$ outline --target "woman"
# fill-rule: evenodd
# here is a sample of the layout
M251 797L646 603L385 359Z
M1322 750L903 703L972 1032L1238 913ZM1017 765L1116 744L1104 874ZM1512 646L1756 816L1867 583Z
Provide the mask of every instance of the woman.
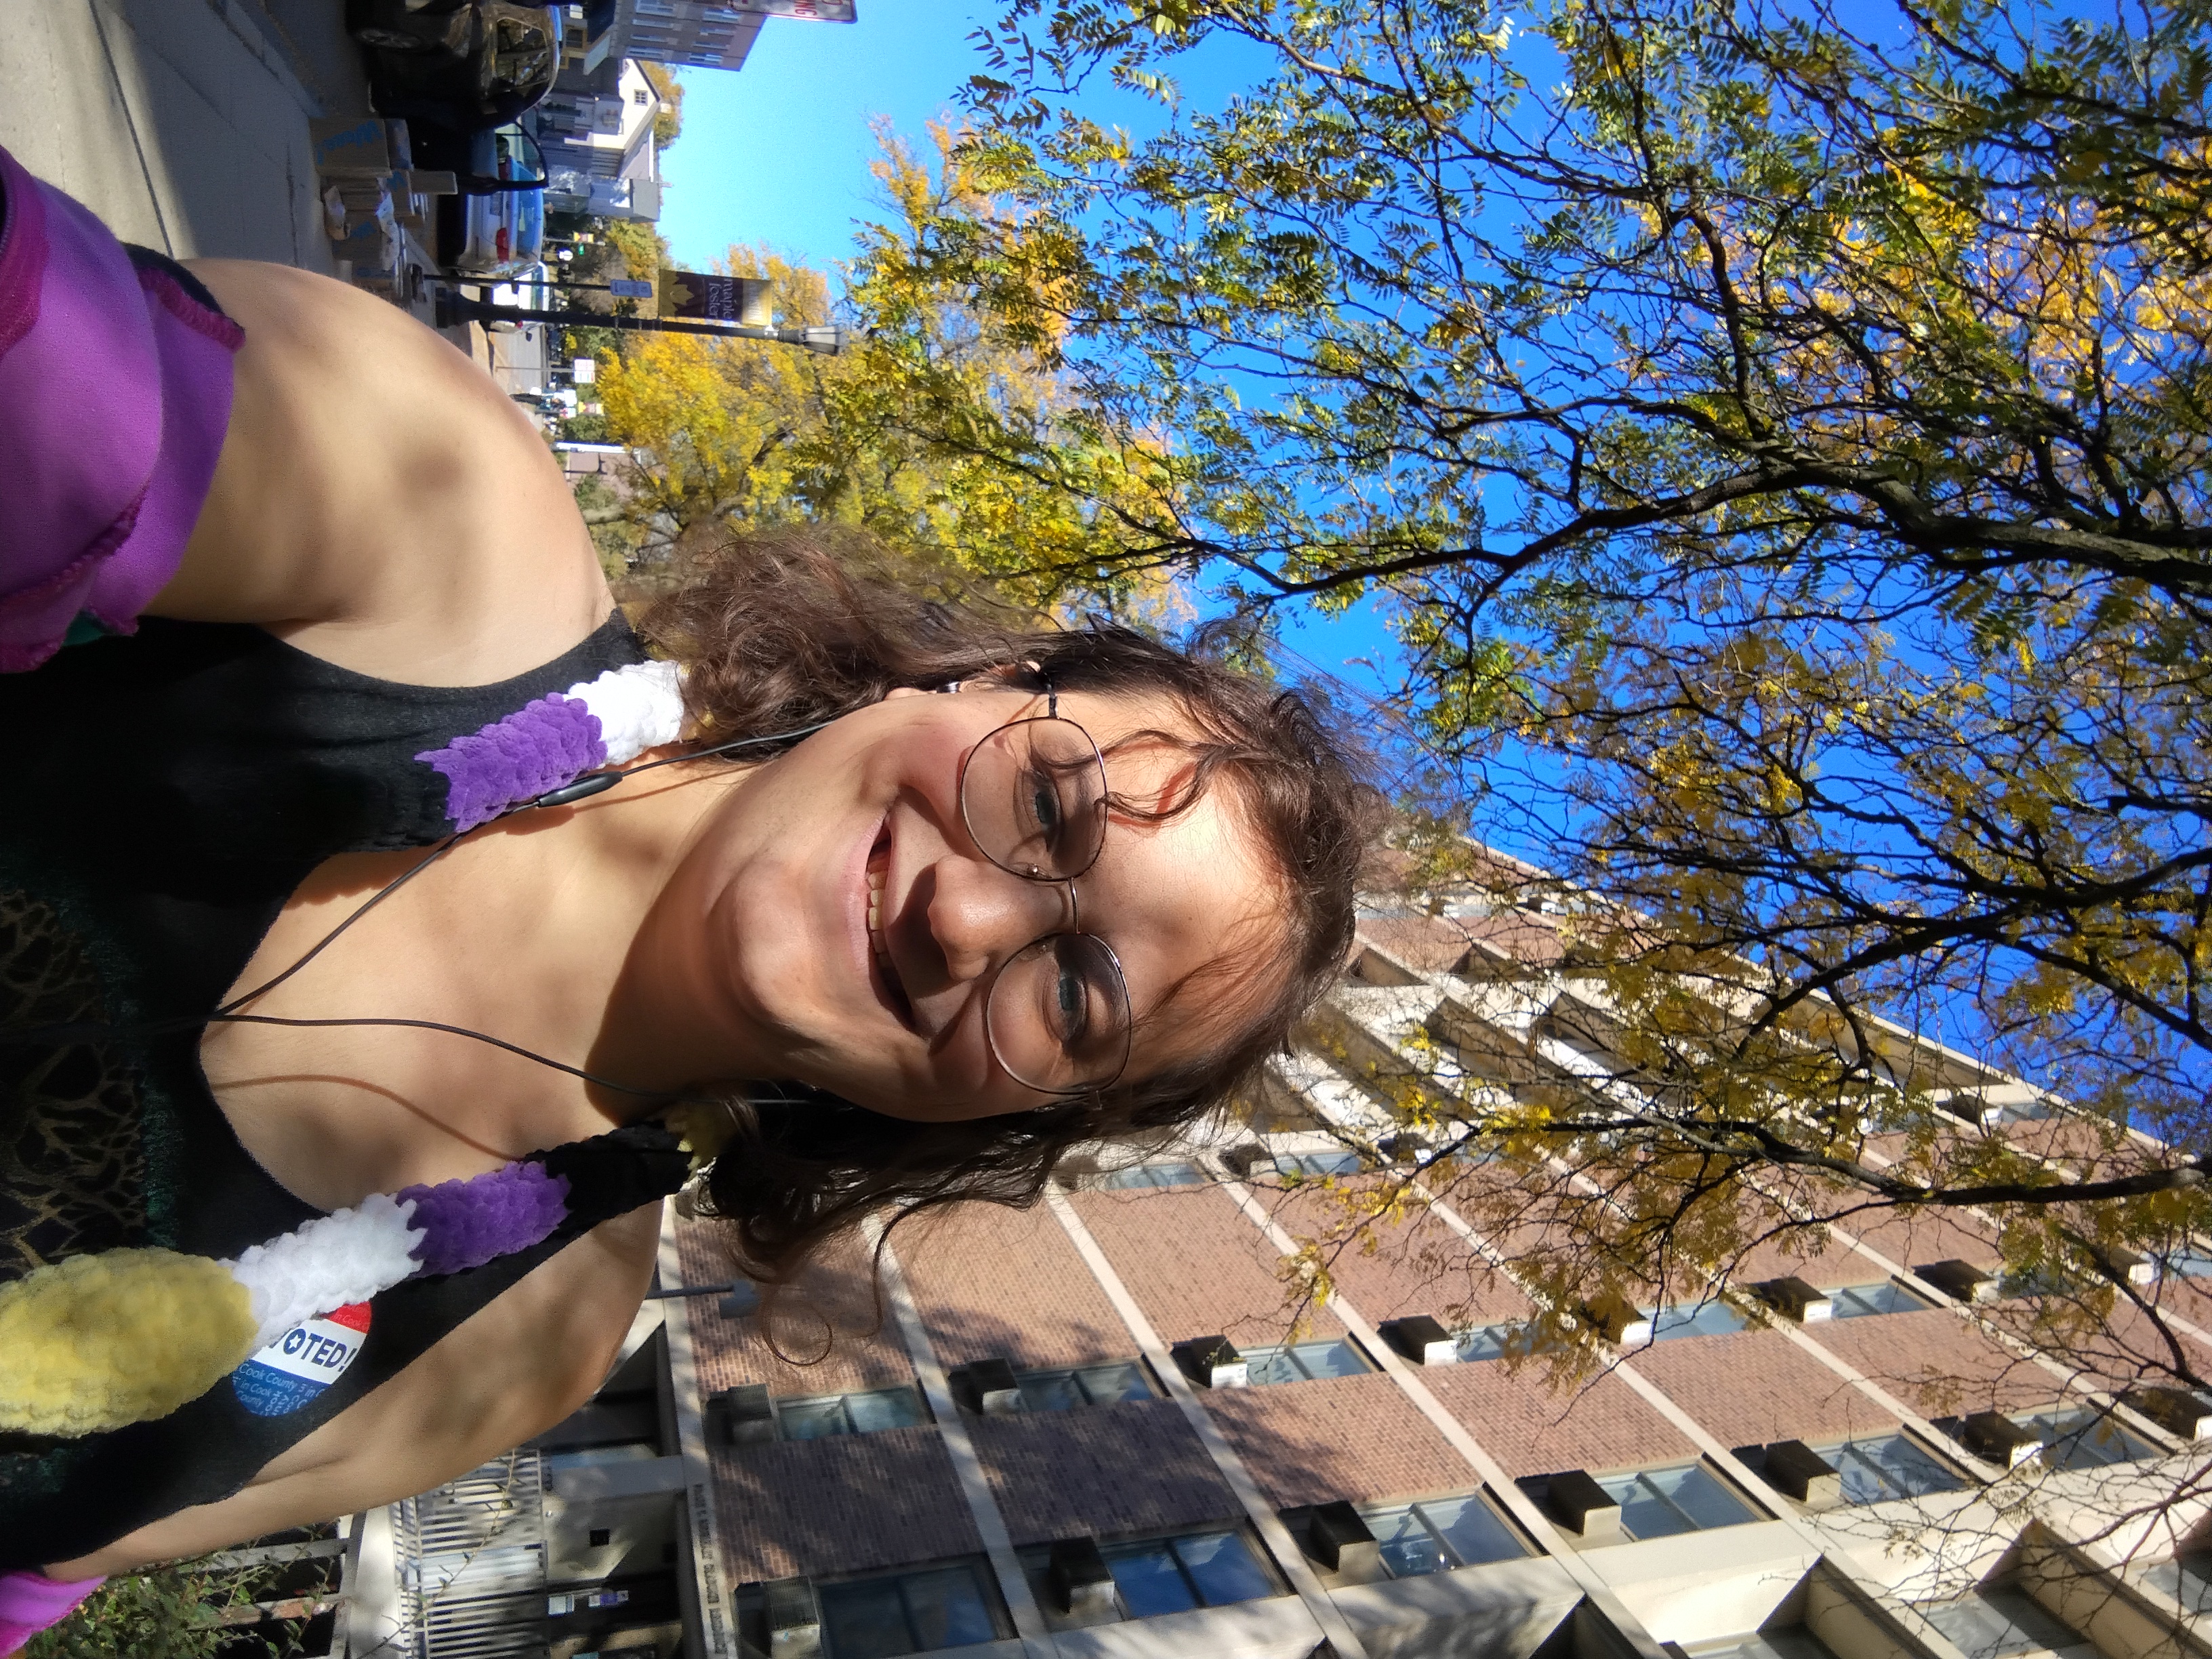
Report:
M0 154L0 476L17 480L0 579L1 703L20 755L0 811L0 1651L104 1574L392 1500L448 1479L562 1419L598 1386L651 1278L660 1199L687 1164L663 1117L685 1102L696 1150L715 1149L702 1196L764 1278L869 1212L967 1198L1030 1200L1076 1139L1186 1121L1256 1067L1343 959L1370 797L1303 702L1117 629L1031 634L908 596L866 558L803 534L736 550L647 618L647 638L682 671L653 666L613 606L565 483L523 416L449 345L382 302L295 270L132 255ZM106 328L66 408L40 392ZM150 398L155 437L107 441Z

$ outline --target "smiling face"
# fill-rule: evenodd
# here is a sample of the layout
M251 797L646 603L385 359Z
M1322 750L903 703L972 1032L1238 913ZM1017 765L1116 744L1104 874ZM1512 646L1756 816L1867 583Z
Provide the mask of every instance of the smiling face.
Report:
M976 682L954 696L901 692L842 720L750 775L715 812L670 883L663 908L686 964L686 1000L750 1065L748 1074L794 1078L891 1115L944 1121L1031 1109L1048 1097L1016 1081L994 1058L984 1026L987 997L1000 967L1040 938L1070 927L1068 888L1018 878L986 858L963 817L958 782L963 760L1005 721L1046 713L1043 696ZM1073 882L1082 931L1104 939L1122 967L1136 1023L1126 1079L1136 1080L1214 1048L1275 987L1271 948L1283 934L1283 891L1224 786L1216 785L1186 811L1157 824L1112 813L1097 861ZM1188 729L1166 698L1062 693L1060 715L1084 726L1107 752L1108 784L1116 797L1150 810L1177 800L1191 761L1171 744L1121 742L1141 729Z

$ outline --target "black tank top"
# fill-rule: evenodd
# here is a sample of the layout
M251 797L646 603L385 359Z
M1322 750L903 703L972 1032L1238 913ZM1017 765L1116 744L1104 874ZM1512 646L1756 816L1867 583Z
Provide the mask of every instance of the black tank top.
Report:
M289 898L322 861L340 853L428 846L447 834L445 778L415 757L644 653L619 615L556 661L495 686L430 689L383 682L331 665L253 628L146 620L137 634L70 648L34 672L0 678L0 1283L66 1256L143 1245L226 1258L296 1227L320 1212L289 1194L245 1151L216 1104L198 1062L199 1027L134 1038L127 1027L208 1014L218 1006ZM0 1571L76 1558L178 1510L228 1497L281 1451L370 1391L586 1230L675 1189L685 1163L667 1131L638 1125L543 1155L570 1182L569 1218L545 1243L469 1272L407 1280L368 1304L352 1362L326 1387L274 1376L275 1389L249 1389L246 1368L168 1417L74 1440L0 1435ZM89 1040L7 1042L8 1031L98 1030Z

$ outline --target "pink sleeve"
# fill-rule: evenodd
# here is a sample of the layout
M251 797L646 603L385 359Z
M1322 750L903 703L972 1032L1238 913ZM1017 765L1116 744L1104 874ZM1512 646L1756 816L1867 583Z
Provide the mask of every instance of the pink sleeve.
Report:
M0 1576L0 1656L14 1654L36 1635L58 1623L93 1593L106 1580L100 1577L73 1582L57 1582L32 1571L13 1571Z
M244 335L181 270L150 256L137 260L82 204L34 179L0 149L0 672L29 670L52 655L80 618L106 631L125 633L174 572L210 484L230 414L233 359Z

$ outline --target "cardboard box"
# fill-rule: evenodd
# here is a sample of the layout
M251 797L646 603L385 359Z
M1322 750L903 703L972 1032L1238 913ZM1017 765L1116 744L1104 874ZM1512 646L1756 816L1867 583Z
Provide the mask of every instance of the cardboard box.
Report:
M385 179L369 176L349 175L326 179L324 185L323 196L326 204L335 200L348 212L373 214L392 198L391 187Z
M332 237L333 258L351 261L356 283L371 276L389 279L397 274L400 263L402 244L400 229L388 211L348 224L344 235Z
M311 143L316 170L322 174L366 174L380 177L388 174L395 164L392 155L386 123L378 118L318 118L310 122Z
M316 172L327 175L366 175L386 177L394 170L412 167L411 147L405 122L372 117L319 118L310 121L311 144Z

